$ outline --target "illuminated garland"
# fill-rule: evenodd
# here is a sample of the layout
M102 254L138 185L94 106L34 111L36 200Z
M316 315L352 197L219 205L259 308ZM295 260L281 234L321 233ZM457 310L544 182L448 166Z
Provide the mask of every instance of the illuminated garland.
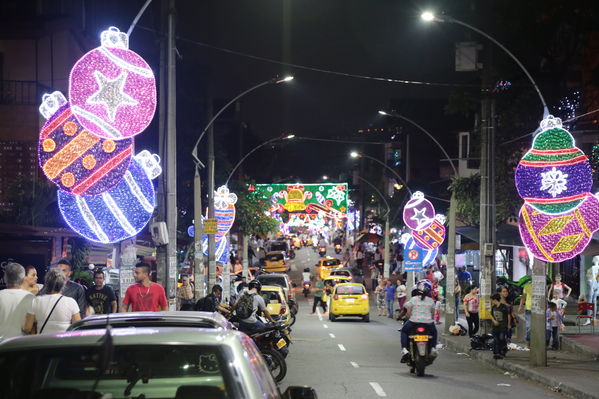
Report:
M116 28L112 27L101 34L101 46L92 50L79 59L72 69L69 80L69 98L73 112L82 125L97 136L108 139L119 140L139 134L151 123L156 107L156 85L153 72L143 58L129 49L128 36Z

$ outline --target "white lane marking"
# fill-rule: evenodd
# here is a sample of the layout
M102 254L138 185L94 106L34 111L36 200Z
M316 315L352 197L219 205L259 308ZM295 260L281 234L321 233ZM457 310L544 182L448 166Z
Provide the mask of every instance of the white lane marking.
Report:
M334 339L335 337L335 335L331 333L329 333L329 336Z
M346 351L346 347L345 349L344 345L340 344L338 344L339 349L342 351Z
M320 311L320 308L317 308L316 311L317 311L317 315L319 319L319 321L322 321L323 320L322 315Z
M329 325L324 324L323 323L323 327L326 329L330 328L327 326Z
M351 361L350 364L355 368L359 368L359 365L355 362Z
M387 395L380 385L376 382L369 382L370 385L378 396L381 397L387 397Z

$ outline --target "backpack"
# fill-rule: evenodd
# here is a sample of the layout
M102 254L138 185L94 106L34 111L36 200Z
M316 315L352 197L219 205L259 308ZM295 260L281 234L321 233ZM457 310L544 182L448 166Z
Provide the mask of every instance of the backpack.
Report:
M254 305L253 298L255 294L250 294L244 293L237 302L236 311L237 318L244 319L250 318L254 311Z
M481 335L477 334L471 338L471 348L474 350L490 350L493 348L494 342L493 336L489 334L485 334Z
M198 311L202 311L213 312L214 310L214 304L209 295L198 300L195 306L195 310Z

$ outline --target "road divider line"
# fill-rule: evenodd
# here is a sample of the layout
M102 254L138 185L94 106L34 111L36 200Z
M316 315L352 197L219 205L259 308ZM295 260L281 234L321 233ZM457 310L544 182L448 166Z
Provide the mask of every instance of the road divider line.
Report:
M339 349L342 351L346 351L346 347L345 349L344 345L340 344L338 344Z
M324 324L323 323L323 327L326 329L330 328L327 326L329 325Z
M335 335L331 333L329 333L329 336L334 339L335 337Z
M355 368L359 368L359 365L355 362L351 361L350 364Z
M387 397L387 395L380 385L376 382L369 382L370 385L378 396L381 397Z
M321 308L317 308L316 310L318 318L319 318L319 321L322 321L323 320L322 315L320 309Z

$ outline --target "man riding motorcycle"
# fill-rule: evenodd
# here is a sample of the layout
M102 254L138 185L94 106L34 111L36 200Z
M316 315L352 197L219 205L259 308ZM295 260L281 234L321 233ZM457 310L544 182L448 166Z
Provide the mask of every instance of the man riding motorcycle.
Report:
M438 354L436 349L437 341L437 331L434 322L435 303L431 297L431 293L432 287L429 281L425 280L418 282L417 287L412 293L412 297L404 306L406 310L405 320L401 332L402 357L401 362L406 363L410 357L408 347L409 336L416 327L424 327L429 332L432 337L431 342L431 353L434 357Z
M276 323L268 311L265 301L260 294L261 290L261 283L257 280L252 280L242 294L238 300L230 309L231 312L235 311L237 316L239 319L239 330L248 334L267 327L264 323L257 318L257 312L260 310L270 323Z

